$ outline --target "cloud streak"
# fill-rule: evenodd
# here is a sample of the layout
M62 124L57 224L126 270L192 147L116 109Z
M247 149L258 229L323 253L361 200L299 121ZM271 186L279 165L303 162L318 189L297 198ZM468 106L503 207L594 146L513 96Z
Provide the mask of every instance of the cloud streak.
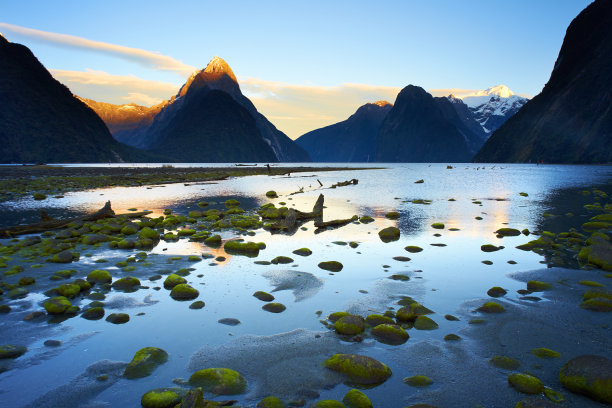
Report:
M43 31L4 23L0 23L0 29L33 39L48 43L66 47L92 51L114 56L120 58L151 68L162 71L169 71L174 72L184 77L189 76L196 68L171 57L155 52L92 40L70 35Z

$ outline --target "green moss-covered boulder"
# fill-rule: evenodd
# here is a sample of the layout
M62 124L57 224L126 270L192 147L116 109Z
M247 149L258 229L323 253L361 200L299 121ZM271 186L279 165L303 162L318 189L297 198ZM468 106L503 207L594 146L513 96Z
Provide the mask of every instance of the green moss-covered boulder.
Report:
M313 408L346 408L346 407L343 403L336 400L323 400L319 401L313 405Z
M204 306L205 308L205 302L203 301L196 301L191 304L190 304L189 308L194 310L198 310L203 308Z
M263 311L264 310L273 313L280 313L286 310L286 306L280 303L268 303L262 306Z
M445 335L443 339L446 341L457 341L461 340L461 337L455 334L452 333L450 334Z
M431 227L435 229L444 229L445 227L444 223L440 223L439 222L431 224Z
M418 316L414 322L414 328L418 330L433 330L438 328L438 324L430 318L426 316L422 315Z
M496 302L490 301L492 302L487 302L475 310L485 313L501 313L505 312L505 308L503 306Z
M397 345L405 343L409 339L409 335L404 329L397 325L391 324L382 324L375 326L372 330L372 335L379 341L386 344Z
M113 313L108 316L105 320L111 323L116 324L122 324L127 323L130 319L129 315L125 313Z
M187 393L187 390L183 388L174 387L172 388L160 388L149 391L142 396L141 401L141 406L144 408L173 408L180 403Z
M531 291L532 292L537 292L544 291L548 290L552 288L552 285L549 283L538 281L532 280L528 282L527 283L527 290Z
M422 251L423 250L421 247L417 246L409 245L411 246L406 246L404 249L409 252L412 253L417 253Z
M382 241L386 243L399 240L400 236L400 230L396 227L388 227L383 229L378 232L379 237Z
M419 303L414 301L410 302L408 301L406 306L399 309L396 314L397 321L408 322L412 322L416 320L418 316L425 315L434 313L433 311Z
M247 387L247 382L239 372L226 368L210 368L206 369L200 370L191 375L188 383L193 386L200 387L205 391L220 395L234 395L244 393Z
M252 295L256 298L262 301L267 302L272 302L275 298L274 296L266 292L262 291L257 291Z
M76 258L72 251L66 250L64 250L53 255L49 261L55 263L69 263L73 261Z
M520 362L518 360L505 356L501 356L497 355L492 357L488 362L495 367L504 369L509 370L516 370L520 366Z
M141 283L140 283L139 279L130 276L119 279L112 283L112 287L117 290L128 292L132 292L138 289Z
M310 249L306 248L302 248L295 250L291 253L293 253L300 256L309 256L313 253L312 252Z
M285 408L285 406L282 401L278 398L273 396L270 396L263 399L257 403L256 408Z
M518 373L513 373L508 376L508 383L515 389L520 392L527 394L539 394L544 391L544 387L541 381L536 377L528 374Z
M197 298L199 295L199 291L187 284L183 283L184 284L179 284L173 287L171 291L170 295L173 299L182 301L183 300L191 300Z
M491 296L492 297L501 297L507 294L507 291L500 287L496 286L491 288L487 291L487 295Z
M334 328L337 333L345 335L355 335L361 333L365 330L364 320L361 316L348 315L340 318L334 324Z
M368 224L369 223L374 222L374 218L371 217L366 215L359 218L359 221L364 224Z
M132 239L123 239L117 243L117 247L120 249L131 249L135 248L136 244L136 242Z
M385 214L385 217L392 220L396 220L400 218L400 213L396 211L390 211Z
M87 281L93 284L97 284L95 283L102 284L109 283L113 280L109 272L105 270L103 270L97 269L99 270L94 270L88 274L87 279Z
M350 316L351 314L342 311L340 312L336 312L332 313L328 316L328 320L333 323L334 323L341 318L345 316Z
M342 403L348 408L373 408L373 405L370 399L361 391L357 389L352 389L347 392L343 398Z
M168 360L168 353L162 349L154 347L146 347L137 351L131 361L124 370L123 376L129 379L132 379L146 377L152 374L155 369L160 365L164 363Z
M295 261L291 258L286 256L278 256L276 257L270 261L273 264L288 264L293 262Z
M342 270L343 266L340 262L336 261L323 261L325 262L320 262L318 265L319 268L329 271L334 272L338 272Z
M132 235L138 232L138 227L136 224L130 223L122 227L121 231L120 232L124 235Z
M366 356L354 354L336 354L325 361L324 365L329 369L346 375L349 380L357 384L367 385L372 384L378 384L387 380L392 374L391 370L384 364L373 358Z
M0 359L13 359L18 357L22 355L27 352L27 348L23 346L8 344L4 345L0 345Z
M510 228L506 228L501 228L494 232L498 235L505 236L517 236L521 235L521 233L518 229Z
M609 404L612 404L612 360L602 356L592 355L583 355L568 361L560 370L559 379L564 388L572 392L585 395L594 400Z
M562 355L558 352L547 348L535 348L531 350L532 354L540 358L558 358Z
M365 321L369 326L373 327L384 324L391 325L395 324L395 321L391 318L390 317L378 314L371 314L366 317Z
M422 375L414 375L416 376L407 377L403 379L403 382L411 386L418 387L422 387L427 386L432 384L433 382L431 379L426 376Z
M98 320L104 317L105 313L105 310L101 307L93 307L86 309L81 315L82 318L89 320Z
M277 192L273 190L271 190L266 192L266 197L271 198L278 198Z
M172 289L173 288L179 284L184 284L188 281L185 278L177 274L172 274L168 275L163 284L164 288L168 289Z
M221 245L222 241L220 235L214 235L205 239L204 242L207 246L212 247L218 247Z
M234 240L230 240L232 241L228 241L224 244L224 248L227 253L235 255L243 255L252 257L256 257L259 253L260 248L258 244L254 242L241 242Z
M241 203L237 200L233 199L229 199L224 202L226 203L224 203L227 208L239 206L240 204Z
M492 252L497 251L503 249L503 247L489 244L483 244L485 245L481 245L481 251L486 252Z
M53 315L57 315L64 314L72 305L70 301L66 297L62 296L58 296L50 299L44 302L43 306L48 313Z
M154 241L158 241L160 240L160 236L159 232L149 227L145 227L140 230L138 235L140 239L150 239Z
M57 289L57 293L62 296L69 298L73 298L77 296L80 292L82 288L78 285L74 284L61 284Z
M7 294L6 295L9 299L13 299L13 300L22 298L28 295L29 294L29 290L23 287L16 287L10 290L9 290Z

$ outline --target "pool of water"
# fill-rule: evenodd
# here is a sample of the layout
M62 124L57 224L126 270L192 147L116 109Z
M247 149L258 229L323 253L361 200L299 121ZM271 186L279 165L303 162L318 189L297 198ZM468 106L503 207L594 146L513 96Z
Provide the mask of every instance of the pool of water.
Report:
M198 201L209 201L211 208L222 208L224 200L235 197L247 211L268 202L287 202L287 206L309 212L320 193L325 197L324 220L370 215L376 220L369 224L353 223L341 228L316 233L311 221L293 235L273 234L261 229L245 240L267 243L257 258L227 255L223 250L184 240L172 243L162 242L150 252L147 260L153 264L126 274L112 264L138 251L82 250L91 254L70 267L79 270L77 277L84 277L90 270L105 267L115 277L134 275L148 288L129 294L114 292L107 294L107 312L129 312L131 320L122 326L75 317L60 323L22 322L24 314L37 310L45 297L40 293L54 285L42 277L67 266L53 264L32 270L28 264L21 276L42 276L26 300L6 301L15 311L0 317L0 344L11 342L27 345L30 352L14 362L12 368L0 374L0 406L21 407L36 402L36 406L138 406L142 394L152 388L172 386L176 378L187 378L208 361L218 363L249 359L249 353L260 353L253 361L258 367L245 366L249 392L236 398L248 407L272 392L288 399L299 397L294 382L270 381L271 370L288 377L322 356L296 354L283 365L273 357L282 351L262 346L286 332L289 340L278 343L284 348L310 346L318 332L326 340L329 332L320 321L334 311L347 311L365 316L398 307L395 303L401 296L410 296L436 312L432 317L441 327L434 331L409 330L410 340L403 346L388 346L368 338L357 344L333 339L331 348L322 347L323 352L351 350L377 358L391 367L394 374L384 385L365 391L376 406L401 407L410 392L400 379L412 374L395 357L417 341L440 342L445 334L457 331L466 322L449 322L442 316L456 313L464 301L483 297L492 285L508 289L507 299L515 299L524 284L508 278L509 274L541 267L541 256L514 248L530 239L524 236L497 238L494 231L505 226L535 231L554 194L564 189L608 183L612 178L611 166L563 166L454 164L450 170L445 164L392 164L383 169L329 172L297 173L281 177L253 176L212 183L172 184L149 187L122 187L67 193L64 198L0 203L4 225L36 221L41 208L56 216L96 211L109 199L118 214L134 208L153 211L152 216L161 215L166 207L183 214L197 208ZM149 377L137 380L115 379L104 384L84 374L87 368L100 360L129 361L137 350L148 345L163 348L171 357ZM162 281L148 281L156 272L163 275L187 266L195 269L187 278L206 305L202 310L189 310L189 302L172 301L166 289L154 290ZM340 399L349 388L333 378L302 380L303 387L329 398ZM263 303L251 295L258 290L270 292L288 308L283 313L273 314L260 309ZM400 240L384 244L377 235L379 229L395 225L402 231ZM206 253L225 256L226 260L188 263L186 257ZM291 256L295 262L285 265L256 265L255 260L270 260L279 255ZM319 261L339 260L345 268L332 274L317 267ZM504 250L486 254L479 249L484 244L504 245ZM62 347L51 350L42 343L49 338L62 340ZM294 249L309 247L313 253L309 258L291 254ZM330 189L333 183L358 178L358 184ZM227 317L241 320L238 326L222 325L216 321ZM422 246L423 252L412 254L403 249L408 245ZM401 213L398 221L384 218L389 210ZM392 274L405 274L409 281L389 280ZM276 190L280 198L270 199L264 195L267 190ZM337 243L357 241L357 249ZM433 222L445 223L445 229L431 228ZM416 199L431 200L430 204L414 204ZM101 257L110 261L104 265L93 262ZM410 257L408 262L393 260L398 256ZM225 231L224 240L237 236Z

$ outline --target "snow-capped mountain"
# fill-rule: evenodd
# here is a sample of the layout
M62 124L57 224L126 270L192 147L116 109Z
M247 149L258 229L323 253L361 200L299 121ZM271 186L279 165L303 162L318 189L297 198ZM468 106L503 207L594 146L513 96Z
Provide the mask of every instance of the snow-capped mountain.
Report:
M520 96L515 94L505 85L498 85L485 90L481 90L465 96L461 98L462 102L466 105L473 115L475 120L480 124L486 134L490 135L502 125L505 121L516 113L529 99ZM447 98L454 103L458 103L459 99L451 95Z

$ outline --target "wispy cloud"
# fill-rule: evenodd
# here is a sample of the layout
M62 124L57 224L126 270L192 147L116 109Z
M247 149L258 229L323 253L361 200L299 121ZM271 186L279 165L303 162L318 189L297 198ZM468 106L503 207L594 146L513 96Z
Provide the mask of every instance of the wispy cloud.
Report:
M146 105L153 105L169 98L178 91L179 85L170 83L142 79L132 75L123 76L110 74L102 71L89 70L85 71L77 71L55 70L51 69L51 74L59 81L68 86L73 94L94 100L118 104L127 103L134 103Z
M174 72L184 77L189 76L196 68L173 58L156 52L113 44L91 40L76 36L43 31L19 26L5 23L0 23L0 30L8 31L23 36L45 42L62 46L93 51L115 56L127 60L158 70Z
M349 117L360 106L366 103L381 100L386 100L393 103L401 88L397 87L380 86L363 84L344 84L337 86L314 86L283 83L252 78L239 78L240 85L245 95L251 99L258 109L262 113L291 138L295 138L309 131L341 121Z

